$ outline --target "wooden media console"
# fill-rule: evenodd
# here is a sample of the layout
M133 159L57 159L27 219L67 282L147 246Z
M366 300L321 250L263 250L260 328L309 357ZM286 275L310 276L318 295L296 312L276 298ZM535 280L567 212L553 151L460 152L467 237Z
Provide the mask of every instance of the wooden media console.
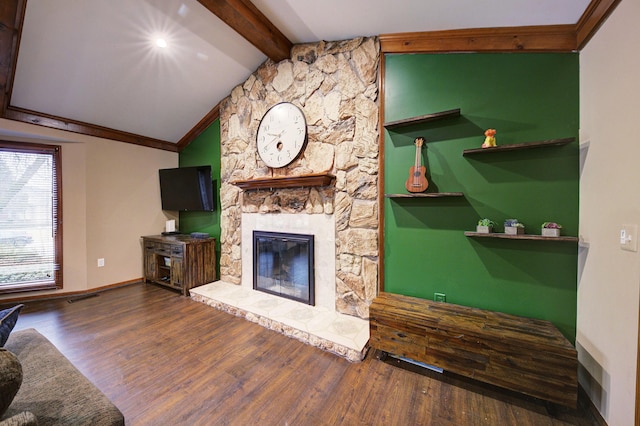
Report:
M554 403L575 408L577 403L577 352L571 343L548 321L521 317L474 308L382 292L370 305L370 347L384 352L441 368L447 371Z

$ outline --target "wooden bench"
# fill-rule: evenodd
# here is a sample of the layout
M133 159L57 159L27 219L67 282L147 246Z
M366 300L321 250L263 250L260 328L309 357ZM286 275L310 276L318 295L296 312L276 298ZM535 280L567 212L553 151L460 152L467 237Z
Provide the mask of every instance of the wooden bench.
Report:
M468 307L382 292L370 305L370 347L384 352L435 366L447 371L554 403L575 408L577 403L577 352L571 343L548 321L527 318Z

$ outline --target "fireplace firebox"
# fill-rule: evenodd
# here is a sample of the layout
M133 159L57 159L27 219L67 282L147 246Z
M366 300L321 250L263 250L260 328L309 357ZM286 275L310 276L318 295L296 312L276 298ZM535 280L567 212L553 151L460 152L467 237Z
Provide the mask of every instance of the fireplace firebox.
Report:
M314 293L314 235L258 231L253 231L253 289L315 306Z

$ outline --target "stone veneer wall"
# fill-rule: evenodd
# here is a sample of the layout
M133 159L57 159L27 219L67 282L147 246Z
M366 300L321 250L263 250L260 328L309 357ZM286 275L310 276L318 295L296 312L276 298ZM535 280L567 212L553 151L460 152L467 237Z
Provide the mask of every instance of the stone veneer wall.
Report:
M242 279L241 238L241 213L275 213L279 212L336 215L336 311L368 319L368 307L377 292L379 252L378 241L378 195L379 161L378 72L380 49L377 38L358 38L339 42L323 42L293 46L291 58L277 63L268 60L242 84L233 89L231 95L222 102L220 111L221 133L221 280L240 285ZM256 151L256 132L261 118L272 105L283 101L292 102L303 109L308 125L308 143L301 156L285 168L273 170L265 166ZM292 176L328 172L336 176L335 185L329 187L268 190L242 192L232 181L277 176Z

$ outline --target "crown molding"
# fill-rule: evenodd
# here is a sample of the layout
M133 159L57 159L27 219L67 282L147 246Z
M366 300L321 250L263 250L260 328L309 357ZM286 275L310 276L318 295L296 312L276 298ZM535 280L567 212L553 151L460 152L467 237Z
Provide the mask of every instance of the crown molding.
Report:
M577 49L575 30L575 25L553 25L549 26L507 27L467 29L424 32L385 34L380 36L381 52L387 53L488 52L562 52L573 51Z
M208 128L215 120L219 119L220 115L220 102L204 117L186 134L178 141L177 145L180 152L187 146Z
M617 6L621 0L592 0L576 25L576 30L578 49L584 48L588 42L595 34Z

